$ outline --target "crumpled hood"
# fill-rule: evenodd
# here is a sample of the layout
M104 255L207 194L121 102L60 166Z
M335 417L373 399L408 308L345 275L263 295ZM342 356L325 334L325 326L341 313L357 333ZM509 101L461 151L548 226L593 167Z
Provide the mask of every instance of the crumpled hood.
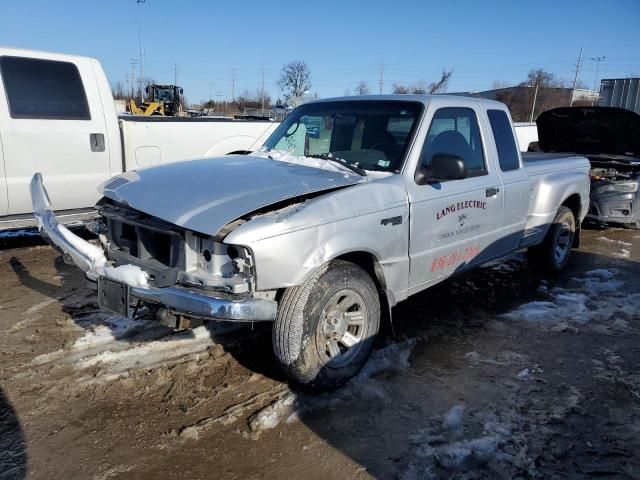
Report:
M162 165L126 172L107 181L99 188L102 194L111 199L158 218L190 230L213 236L228 223L253 211L281 201L312 193L361 183L363 178L354 174L330 171L252 156L227 156L216 158L193 160Z
M600 154L634 156L640 156L640 115L625 109L610 107L565 107L549 110L542 113L536 120L538 131L540 148L546 152L573 152L588 155Z

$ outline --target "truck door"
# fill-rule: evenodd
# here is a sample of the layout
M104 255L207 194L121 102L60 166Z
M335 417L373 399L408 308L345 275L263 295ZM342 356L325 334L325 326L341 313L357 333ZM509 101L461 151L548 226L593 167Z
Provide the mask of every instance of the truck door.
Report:
M479 119L483 119L481 109L467 101L456 107L431 108L434 112L420 156L420 164L427 167L435 154L448 154L463 158L467 171L467 178L419 185L410 181L409 192L411 227L409 251L410 261L409 294L414 293L447 276L494 256L496 251L496 243L500 235L502 209L501 186L499 177L487 154L486 139L488 132L482 130Z
M41 171L53 204L58 211L92 207L99 197L96 187L110 176L109 153L106 138L106 125L95 76L89 59L68 57L37 58L25 56L0 55L0 132L2 132L8 197L8 215L28 214L32 211L28 183L35 172Z
M492 134L499 175L503 184L502 195L504 206L502 217L502 232L501 236L502 248L506 251L518 249L526 227L530 196L530 184L527 172L523 168L512 122L508 112L501 109L489 109L486 113Z

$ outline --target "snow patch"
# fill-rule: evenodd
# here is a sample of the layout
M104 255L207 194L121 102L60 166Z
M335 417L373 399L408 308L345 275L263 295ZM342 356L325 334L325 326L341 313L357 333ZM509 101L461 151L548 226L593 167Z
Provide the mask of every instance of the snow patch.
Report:
M56 298L51 298L46 300L45 300L34 305L33 305L24 312L25 315L30 315L36 313L41 310L52 304L56 303L60 299Z
M145 288L149 286L148 281L148 274L139 267L135 265L126 264L116 267L105 267L100 270L101 274L114 281L124 283L133 287L141 287Z
M605 237L602 236L597 238L599 241L626 246L630 246L633 245L629 242L627 242L620 240L612 239Z
M264 151L260 150L251 154L254 156L299 165L335 172L343 174L345 178L356 175L352 170L337 163L327 160L299 155L294 155L291 151L277 150Z
M376 399L386 401L388 397L384 382L376 377L384 371L402 371L409 367L409 357L416 342L415 338L401 342L392 344L373 352L369 360L358 374L344 386L335 391L313 396L289 392L271 404L257 412L249 418L249 427L255 433L274 428L284 422L290 423L313 411L325 408L333 408L340 404L357 399L371 400Z
M461 427L462 421L462 417L464 413L465 409L465 405L457 405L452 407L450 411L445 415L443 422L443 426L448 429L457 429Z
M101 364L103 374L115 374L124 372L131 369L150 368L160 365L165 365L177 359L206 351L210 346L214 345L210 332L202 326L189 331L181 332L173 335L164 337L158 340L139 344L122 350L110 349L82 359L75 364L80 368L87 368Z
M566 322L583 324L594 320L603 321L613 325L626 317L631 318L640 307L640 295L635 293L630 294L623 289L624 282L614 278L619 271L612 269L597 269L586 272L581 278L572 278L573 286L569 288L563 288L557 287L550 290L545 289L541 293L548 295L548 300L535 301L524 304L502 316L508 319L549 325L556 329L563 325L561 330L570 329Z

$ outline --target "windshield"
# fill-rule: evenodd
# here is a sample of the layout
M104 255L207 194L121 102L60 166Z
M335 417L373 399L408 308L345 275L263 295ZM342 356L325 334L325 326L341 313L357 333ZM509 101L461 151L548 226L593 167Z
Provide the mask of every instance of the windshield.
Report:
M161 102L173 102L173 89L167 87L165 88L156 88L154 92L154 101Z
M295 109L266 141L262 151L281 151L300 156L328 157L328 155L365 170L399 172L422 110L422 103L405 101L360 100L313 103L303 105Z

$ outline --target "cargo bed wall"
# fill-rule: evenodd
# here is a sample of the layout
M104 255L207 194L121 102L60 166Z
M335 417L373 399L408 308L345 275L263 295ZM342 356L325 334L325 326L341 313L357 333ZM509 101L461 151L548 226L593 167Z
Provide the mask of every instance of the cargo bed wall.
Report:
M220 156L239 151L244 151L258 148L278 124L272 122L211 119L151 118L142 120L134 117L122 117L120 121L122 134L125 170L178 161L204 157Z

